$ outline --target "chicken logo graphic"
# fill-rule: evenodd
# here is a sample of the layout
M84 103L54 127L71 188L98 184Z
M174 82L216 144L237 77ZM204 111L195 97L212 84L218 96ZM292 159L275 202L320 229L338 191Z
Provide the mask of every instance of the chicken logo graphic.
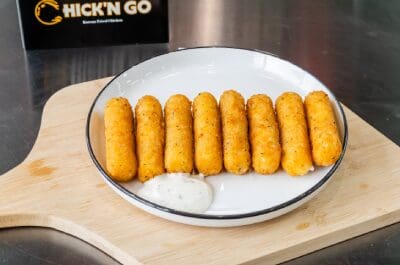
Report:
M60 7L58 3L54 0L40 0L36 5L34 10L36 19L42 24L47 26L51 26L57 24L61 22L63 18L59 14Z

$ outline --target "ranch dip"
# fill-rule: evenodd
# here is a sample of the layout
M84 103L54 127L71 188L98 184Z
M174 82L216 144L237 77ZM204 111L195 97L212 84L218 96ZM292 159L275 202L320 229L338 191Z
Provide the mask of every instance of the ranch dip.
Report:
M213 199L212 189L209 184L204 181L204 175L193 175L186 173L165 173L145 182L142 188L138 191L138 195L143 198L157 204L173 209L186 212L195 213L204 213L209 207Z

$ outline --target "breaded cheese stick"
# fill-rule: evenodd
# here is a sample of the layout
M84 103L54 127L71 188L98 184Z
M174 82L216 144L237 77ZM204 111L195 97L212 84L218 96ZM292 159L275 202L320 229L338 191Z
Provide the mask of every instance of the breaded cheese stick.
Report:
M281 149L279 135L279 130L272 102L268 96L261 94L253 95L247 102L247 110L249 125L249 130L252 159L252 167L257 173L264 174L272 174L279 168L281 156Z
M138 163L139 163L138 172L139 181L144 182L160 174L164 173L164 125L162 108L159 102L155 97L146 95L139 100L135 108L136 126L136 139Z
M223 166L222 147L221 123L219 110L217 102L213 95L207 92L202 92L194 99L193 106L194 129L195 149L195 165L199 173L206 175L212 175L220 173Z
M276 102L276 111L279 124L282 148L282 156L281 163L283 168L289 175L296 176L304 175L313 168L306 121L302 99L298 94L291 92L286 92L279 96Z
M307 117L313 161L317 166L328 166L334 164L338 159L342 151L342 146L336 123L334 114L328 95L322 91L316 91L309 93L305 99L305 106Z
M131 107L128 100L120 97L121 98L112 98L107 102L104 115L106 147L106 167L107 171L112 178L117 181L129 181L136 175L137 169L137 161L135 152L135 148L133 130L133 115Z
M248 137L248 123L246 115L245 104L243 97L237 92L233 90L228 90L223 93L220 99L220 108L222 124L223 144L223 156L225 169L230 173L239 174L244 174L249 170L251 162Z
M174 173L180 172L185 173L192 173L193 169L193 124L191 108L191 103L186 96L178 94L179 95L174 95L169 98L165 105L164 111L165 117L165 131L166 135L165 152L165 167L168 173Z

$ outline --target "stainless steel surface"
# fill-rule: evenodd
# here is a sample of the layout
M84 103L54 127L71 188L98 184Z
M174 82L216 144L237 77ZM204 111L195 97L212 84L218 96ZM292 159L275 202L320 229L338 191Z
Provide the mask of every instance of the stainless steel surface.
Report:
M71 264L88 265L96 264L107 265L114 265L121 264L110 257L104 254L92 246L80 240L63 233L48 229L35 227L27 229L20 228L16 229L8 229L0 230L0 264L23 264L36 265L47 264L51 265L58 264L63 264L67 265Z
M135 45L111 47L33 51L26 52L22 49L15 0L1 0L0 8L0 174L6 172L22 161L31 148L36 137L43 105L54 92L67 85L115 74L130 66L153 56L179 48L208 45L220 45L259 49L273 53L298 65L309 71L330 87L341 101L396 143L400 143L400 57L400 1L394 0L377 1L373 0L279 0L226 0L170 1L170 44ZM0 264L113 264L106 256L97 250L81 251L83 243L79 240L56 231L30 228L0 229ZM286 264L400 264L400 223L292 261ZM49 234L55 241L48 241ZM76 259L67 259L72 254ZM31 241L33 233L35 240Z

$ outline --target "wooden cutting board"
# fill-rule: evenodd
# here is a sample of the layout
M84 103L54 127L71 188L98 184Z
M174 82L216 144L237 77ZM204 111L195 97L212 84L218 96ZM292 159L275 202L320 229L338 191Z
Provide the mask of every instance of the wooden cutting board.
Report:
M17 167L0 177L0 227L27 226L39 226L55 228L80 238L96 246L124 264L226 264L239 263L266 264L282 262L341 241L396 222L400 221L400 148L349 110L345 109L349 126L349 144L344 160L332 180L323 191L303 207L276 219L258 224L233 228L203 228L174 223L148 214L123 200L104 183L90 159L85 142L85 127L88 110L97 93L111 79L107 78L68 87L56 93L46 104L37 141L28 157Z

